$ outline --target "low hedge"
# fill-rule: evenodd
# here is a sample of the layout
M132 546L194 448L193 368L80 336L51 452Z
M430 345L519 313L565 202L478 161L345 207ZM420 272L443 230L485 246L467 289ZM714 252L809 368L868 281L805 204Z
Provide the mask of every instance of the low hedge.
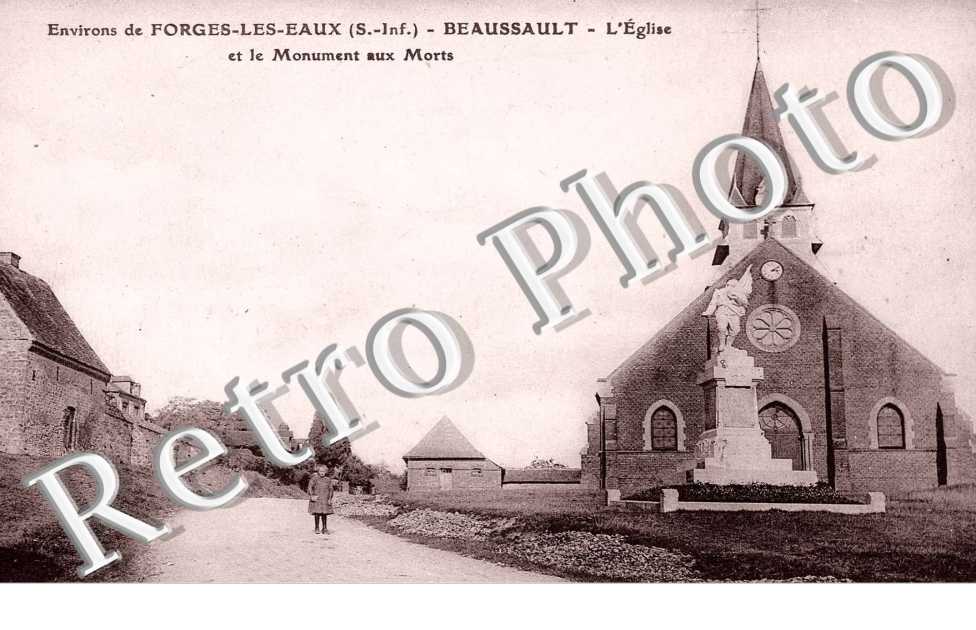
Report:
M704 483L648 488L625 497L626 500L647 501L660 501L662 488L670 488L678 490L679 501L749 503L801 503L824 504L858 504L863 502L836 492L829 484L821 482L811 486L788 486L765 484L741 484L721 485Z

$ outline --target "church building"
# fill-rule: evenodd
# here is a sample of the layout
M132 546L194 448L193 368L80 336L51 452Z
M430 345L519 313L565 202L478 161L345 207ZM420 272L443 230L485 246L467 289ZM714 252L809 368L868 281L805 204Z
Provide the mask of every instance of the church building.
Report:
M765 375L756 386L759 425L776 459L791 460L794 471L815 471L817 479L845 492L881 491L888 493L976 481L972 422L955 404L951 376L838 288L816 257L822 245L813 232L814 204L808 199L787 154L762 70L757 62L742 133L762 141L775 150L787 172L789 188L781 208L762 221L720 224L723 237L714 251L713 264L719 267L714 289L750 273L752 289L734 346L747 352ZM712 408L701 383L703 365L716 354L719 337L714 320L705 316L712 290L702 294L598 384L599 413L588 425L588 441L582 457L583 484L593 488L620 489L624 494L657 485L685 483L696 458L695 448ZM760 168L740 153L735 161L730 199L735 206L746 208L759 206L765 193Z

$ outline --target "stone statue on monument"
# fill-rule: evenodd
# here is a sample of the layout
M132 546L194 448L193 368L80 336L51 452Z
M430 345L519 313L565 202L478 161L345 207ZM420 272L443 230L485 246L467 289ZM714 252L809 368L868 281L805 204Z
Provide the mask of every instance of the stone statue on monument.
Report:
M755 358L732 345L741 328L741 320L746 313L753 286L750 265L739 279L731 279L713 291L709 303L702 316L715 318L719 335L718 352L706 359L703 371L696 380L703 390L705 406L704 431L700 433L695 446L695 460L679 463L679 471L684 473L688 482L727 484L765 483L779 485L811 485L817 482L817 473L812 470L793 470L793 459L773 458L771 446L760 425L758 411L757 386L765 379L764 368L756 366Z
M719 338L718 351L720 353L731 347L734 340L741 329L741 318L745 315L749 297L752 291L751 264L739 280L729 279L725 286L714 290L707 308L702 314L703 317L714 316L717 326Z

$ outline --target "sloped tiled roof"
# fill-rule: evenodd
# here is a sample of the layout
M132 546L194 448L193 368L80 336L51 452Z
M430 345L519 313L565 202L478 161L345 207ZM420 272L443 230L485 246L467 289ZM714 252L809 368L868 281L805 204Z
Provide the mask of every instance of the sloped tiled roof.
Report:
M12 265L0 264L0 292L10 304L14 312L27 328L35 341L60 354L68 357L107 375L111 373L85 339L52 290L44 281L27 273Z
M474 447L448 418L444 417L422 438L418 444L405 455L403 459L485 459L484 454Z

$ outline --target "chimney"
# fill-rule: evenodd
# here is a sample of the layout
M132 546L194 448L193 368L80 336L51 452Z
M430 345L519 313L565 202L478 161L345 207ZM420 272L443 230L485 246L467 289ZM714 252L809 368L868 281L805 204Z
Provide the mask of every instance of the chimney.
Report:
M0 264L12 266L19 269L19 264L21 257L15 253L11 252L0 252Z

